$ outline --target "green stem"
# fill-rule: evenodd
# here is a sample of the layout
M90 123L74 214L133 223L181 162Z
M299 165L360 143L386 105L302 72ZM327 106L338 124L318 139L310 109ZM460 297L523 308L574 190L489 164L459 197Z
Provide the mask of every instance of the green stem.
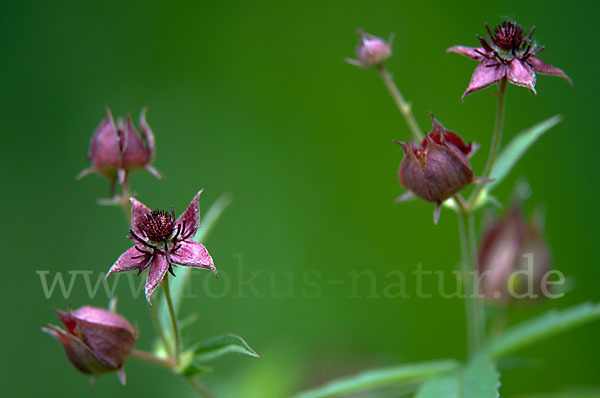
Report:
M125 212L125 214L129 222L131 219L131 204L129 199L130 197L130 189L127 175L125 175L125 177L124 181L121 185L121 204Z
M465 207L461 200L456 199L460 209L458 214L461 245L462 259L461 263L462 267L464 282L466 312L469 354L472 355L481 345L485 337L485 324L483 304L479 296L477 264L477 251L476 247L474 223L473 217Z
M382 64L378 64L377 67L387 88L395 102L398 108L403 115L414 138L417 142L421 142L424 137L422 132L415 118L410 105L405 99L394 82L390 74Z
M173 353L164 333L158 310L158 306L155 302L153 305L150 305L150 308L157 333L158 334L162 344L167 353L168 357L173 357ZM155 301L152 297L150 301Z
M153 363L165 367L173 369L174 365L174 361L170 358L162 358L157 356L152 353L140 350L134 349L130 352L129 357L137 359L143 361Z
M208 398L212 398L216 397L214 395L205 385L198 377L188 377L190 378L186 378L186 380L195 391L198 392L200 396Z
M168 274L163 280L162 284L172 324L173 331L174 337L174 355L173 355L176 365L179 364L180 340L180 333L178 325L178 321L176 315L172 301L169 288L169 279Z
M505 97L507 82L507 78L505 77L498 82L496 118L490 151L484 171L483 177L488 178L490 177L497 155L500 145L504 121L505 107ZM480 183L474 190L470 198L469 203L472 205L476 203L479 195L485 186Z

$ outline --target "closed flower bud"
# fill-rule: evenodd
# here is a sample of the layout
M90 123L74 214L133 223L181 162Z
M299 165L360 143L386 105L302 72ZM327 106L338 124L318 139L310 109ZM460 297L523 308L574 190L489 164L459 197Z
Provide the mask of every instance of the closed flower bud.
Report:
M347 59L348 63L365 68L366 68L381 64L391 56L391 44L378 37L370 35L360 30L356 30L361 37L356 50L356 60L352 59Z
M544 291L542 284L546 273L550 268L550 254L549 249L542 234L540 226L534 221L526 222L523 217L520 205L516 204L510 209L503 219L495 221L489 225L482 239L478 262L481 284L480 288L486 299L508 303L512 300L522 298L533 298L540 297Z
M46 328L42 328L42 330L59 340L62 344L69 360L82 373L93 375L117 371L122 384L125 384L125 375L123 369L123 365L134 345L137 333L129 322L121 316L105 309L85 306L74 311L64 312L56 309L57 315L67 330L51 324Z
M401 163L398 174L401 185L410 191L398 199L401 201L406 199L414 194L425 200L436 204L434 215L434 222L437 223L442 202L456 194L469 184L483 182L487 180L474 177L470 164L468 159L476 152L476 146L471 143L465 144L460 136L446 129L431 115L433 122L433 130L427 134L420 145L404 142L394 141L404 149L405 156Z
M105 118L95 131L90 143L88 157L92 164L90 168L83 170L76 178L80 178L90 173L95 172L114 181L118 178L120 183L124 182L128 173L140 168L144 168L160 179L160 175L150 164L155 150L153 134L145 118L146 108L141 111L139 124L143 138L139 134L133 125L129 113L125 121L120 120L116 124L108 107Z

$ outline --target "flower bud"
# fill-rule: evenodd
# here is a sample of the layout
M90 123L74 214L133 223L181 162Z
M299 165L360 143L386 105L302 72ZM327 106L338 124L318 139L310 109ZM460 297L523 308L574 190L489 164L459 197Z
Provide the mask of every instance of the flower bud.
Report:
M496 220L488 226L481 243L478 261L478 266L481 277L481 290L486 299L507 303L518 298L533 298L541 296L542 286L546 272L550 269L550 254L549 249L542 235L541 229L535 221L527 222L523 218L520 204L514 204L502 220Z
M129 113L124 123L121 119L116 124L108 107L105 118L95 131L91 141L88 157L92 164L90 168L83 170L76 178L80 178L90 173L95 172L114 181L118 178L121 184L125 181L127 173L140 168L144 168L160 179L160 175L150 164L155 150L153 134L145 118L146 108L141 111L139 124L143 135L143 140L133 125Z
M401 185L410 191L398 200L403 200L414 194L427 201L436 203L436 209L434 213L434 222L437 223L442 202L456 194L469 184L482 182L486 180L474 177L469 160L476 150L476 145L464 143L460 136L446 129L431 115L433 122L433 127L431 132L427 134L419 146L408 142L395 142L403 148L405 156L401 163L398 174Z
M42 330L59 340L62 344L69 360L82 373L94 375L117 371L122 384L125 384L125 375L122 367L134 345L137 335L131 324L123 317L106 309L84 306L74 311L64 312L56 309L57 315L67 330L62 329L55 325L50 324L48 328L42 328Z
M347 62L360 67L366 68L381 64L391 56L391 44L378 37L367 34L361 30L357 30L357 32L360 36L360 40L356 50L356 60L351 59L347 59Z

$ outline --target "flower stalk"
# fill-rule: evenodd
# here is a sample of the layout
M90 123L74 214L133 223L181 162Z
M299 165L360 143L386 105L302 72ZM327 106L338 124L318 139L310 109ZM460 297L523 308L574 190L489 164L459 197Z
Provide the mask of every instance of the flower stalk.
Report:
M485 324L483 303L479 295L479 290L477 284L478 280L477 276L478 272L477 263L477 252L473 216L460 198L455 198L459 206L459 211L458 216L462 258L461 265L464 281L465 305L466 310L468 341L469 355L475 353L485 339Z
M130 352L130 357L139 360L155 364L164 367L171 369L174 367L174 362L172 358L162 358L157 356L152 353L145 351L134 349Z
M158 310L158 306L154 304L150 305L150 309L157 333L162 344L166 352L169 357L173 357L173 353L171 347L168 342L166 338L160 318ZM157 300L152 299L153 302Z
M178 326L178 322L174 307L173 305L169 288L169 277L167 276L163 281L162 285L170 316L173 330L174 339L173 356L176 367L179 363L180 345L180 330Z
M498 82L496 117L489 156L485 167L483 176L486 178L490 177L500 146L501 139L504 122L505 106L505 98L507 82L507 78L505 77ZM481 185L474 189L469 201L469 205L472 206L477 202L478 197L485 186Z
M394 82L389 72L383 64L378 64L377 68L381 75L385 85L403 116L416 142L420 142L423 140L424 136L413 114L411 106L404 98L397 86Z

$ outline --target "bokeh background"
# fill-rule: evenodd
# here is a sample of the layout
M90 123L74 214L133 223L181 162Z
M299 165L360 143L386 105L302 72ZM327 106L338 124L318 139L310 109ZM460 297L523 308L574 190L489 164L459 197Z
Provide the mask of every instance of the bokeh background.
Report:
M200 186L205 188L200 205L205 209L226 191L236 198L206 242L223 277L215 281L199 270L191 281L196 298L184 300L183 312L201 315L191 333L199 339L230 331L245 337L263 358L231 357L216 361L216 372L204 380L223 397L279 397L367 367L450 357L463 358L466 349L463 303L456 299L379 298L393 269L409 274L420 264L429 271L456 269L459 257L456 216L444 209L439 226L432 225L432 205L417 201L395 206L392 200L402 192L395 175L403 153L391 140L409 138L409 132L376 72L344 64L344 58L354 54L357 27L384 37L395 31L394 56L387 63L425 130L430 128L430 110L445 126L484 146L472 162L476 170L482 170L491 135L495 105L492 88L459 101L476 63L443 51L454 44L475 45L486 21L492 26L508 15L527 27L537 25L536 39L548 47L540 58L564 69L574 79L574 87L555 77L538 76L538 94L509 85L505 141L522 129L560 112L566 118L531 149L496 193L503 202L509 198L516 182L525 178L533 191L526 207L546 209L546 229L556 267L572 279L575 288L560 299L513 309L508 320L510 324L553 308L599 299L597 150L600 145L595 114L598 100L597 3L584 1L423 2L353 1L327 2L309 0L296 2L193 1L99 2L63 1L2 2L0 6L2 214L3 267L0 390L1 396L86 396L88 380L69 365L59 344L39 329L56 318L51 308L108 303L103 289L91 300L81 279L76 281L69 299L56 292L46 300L37 271L106 270L128 245L126 221L120 209L96 206L96 199L108 195L108 182L95 175L75 182L75 174L88 165L86 154L90 138L108 105L115 115L137 114L144 105L158 145L155 165L166 177L159 181L143 171L132 176L132 189L151 207L183 209ZM502 392L505 397L554 392L598 384L600 322L542 342L519 353L522 358L502 373ZM113 375L101 377L90 396L192 396L192 391L176 377L152 365L131 360L126 366L129 384L122 388ZM149 348L154 333L144 298L132 298L125 278L118 284L119 310L141 328L138 348ZM376 278L376 295L365 280L354 293L348 271L371 270ZM257 294L246 286L241 294L238 284L254 274ZM426 280L423 290L435 292L435 280ZM415 287L407 282L407 293L415 295Z

